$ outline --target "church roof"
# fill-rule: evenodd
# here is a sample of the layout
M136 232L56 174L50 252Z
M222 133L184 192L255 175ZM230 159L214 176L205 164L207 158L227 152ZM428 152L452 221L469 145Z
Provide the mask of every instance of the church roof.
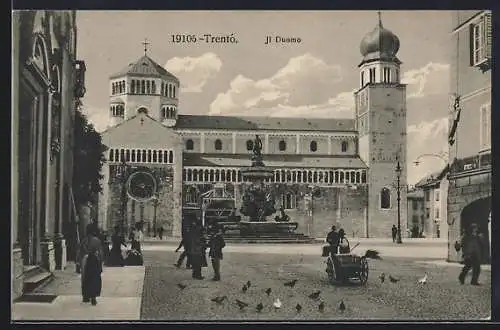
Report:
M357 156L352 156L348 157L342 156L324 156L294 155L286 154L288 155L264 155L263 163L267 166L273 168L341 168L345 169L350 168L363 169L367 168L366 164ZM236 167L240 168L242 167L251 166L250 154L210 154L188 153L184 153L183 158L183 166L201 166Z
M146 55L144 55L139 59L135 62L129 64L129 65L118 72L110 76L110 79L121 77L127 75L139 76L146 77L161 77L173 79L178 82L178 78L176 77Z
M244 130L277 130L282 131L286 130L293 131L349 131L355 131L355 124L353 119L314 118L316 119L300 118L264 117L250 116L243 117L231 116L190 115L179 115L177 121L176 128L181 129L221 129Z

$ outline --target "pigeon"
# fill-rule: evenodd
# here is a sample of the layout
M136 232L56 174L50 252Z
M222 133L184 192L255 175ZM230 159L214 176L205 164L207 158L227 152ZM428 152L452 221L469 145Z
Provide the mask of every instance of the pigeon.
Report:
M321 291L317 290L319 291L316 291L310 294L308 297L315 300L316 299L318 299L321 293Z
M236 303L240 309L241 310L243 310L246 306L247 308L248 304L238 299L236 299Z
M395 283L399 281L401 279L397 279L395 278L390 275L389 274L389 279L391 283Z
M318 310L322 313L324 310L325 306L324 302L321 302L318 306Z
M249 288L245 285L243 285L242 290L243 293L245 293L248 289Z
M345 304L344 303L342 299L339 306L339 310L342 312L344 312L346 308Z
M273 305L275 309L277 309L281 308L282 303L281 302L279 298L278 298L274 301Z
M294 287L298 280L294 279L294 280L287 282L284 284L286 286L292 288Z
M257 312L261 313L259 312L261 312L263 308L263 304L261 303L259 303L256 307Z
M182 290L184 290L187 286L188 285L180 284L180 283L176 285Z
M268 296L269 296L272 290L273 289L269 288L265 290L265 292L267 295Z
M247 288L250 288L251 284L252 283L248 280L246 284Z
M365 252L365 256L366 258L375 259L381 260L382 258L380 256L378 251L369 249Z
M418 282L420 284L426 284L428 277L427 273L425 273L424 277L419 279Z
M298 305L297 303L296 308L297 313L300 313L301 309L302 311L302 307L299 303Z
M218 305L222 304L222 303L226 298L227 300L227 296L223 296L221 297L217 296L217 297L211 299L212 302L216 302Z
M385 273L382 272L379 276L379 278L382 284L383 282L384 284L385 278Z

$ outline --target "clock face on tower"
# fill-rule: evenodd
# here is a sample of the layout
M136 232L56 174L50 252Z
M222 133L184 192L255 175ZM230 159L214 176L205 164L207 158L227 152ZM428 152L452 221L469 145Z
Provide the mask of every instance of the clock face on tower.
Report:
M152 198L156 192L157 186L155 178L149 173L145 172L136 172L131 175L128 181L127 190L129 196L133 199L140 201L144 201L148 200Z

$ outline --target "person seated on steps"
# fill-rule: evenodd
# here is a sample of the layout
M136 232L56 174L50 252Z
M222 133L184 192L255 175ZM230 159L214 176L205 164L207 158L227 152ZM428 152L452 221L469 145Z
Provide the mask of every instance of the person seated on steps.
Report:
M288 222L290 221L290 217L284 212L284 208L282 206L280 209L280 215L278 215L275 217L275 221L278 222Z

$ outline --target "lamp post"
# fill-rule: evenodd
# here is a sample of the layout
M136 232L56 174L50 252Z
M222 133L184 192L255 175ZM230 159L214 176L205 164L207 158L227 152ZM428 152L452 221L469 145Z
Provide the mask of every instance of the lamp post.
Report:
M153 199L154 215L153 213L153 237L156 237L156 231L157 233L156 226L157 209L159 202L159 200L157 195L155 195L155 197Z
M425 153L418 156L413 163L417 166L419 166L421 162L421 158L428 157L433 157L441 159L443 162L444 160L445 165L448 165L448 155L447 153L437 154L429 153Z
M400 178L402 173L402 169L400 165L400 162L398 160L396 168L397 182L397 244L401 244L402 243L401 232L401 214L400 209L401 193Z

